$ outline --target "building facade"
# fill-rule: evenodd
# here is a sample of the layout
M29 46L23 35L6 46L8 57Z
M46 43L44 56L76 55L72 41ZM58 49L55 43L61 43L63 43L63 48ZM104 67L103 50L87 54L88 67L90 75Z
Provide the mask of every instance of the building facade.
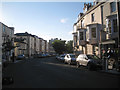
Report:
M82 53L87 54L95 54L101 58L102 58L103 54L102 51L104 48L107 52L108 48L113 49L119 50L118 49L118 45L117 47L118 41L118 28L117 23L118 25L117 15L118 11L117 7L117 2L114 1L114 0L110 2L97 2L95 1L93 5L89 3L87 5L86 3L84 4L83 13L81 13L78 15L78 19L76 23L74 23L73 28L73 42L74 52L77 56L78 55ZM108 62L107 64L109 64Z
M24 33L17 33L15 34L15 38L19 40L16 40L14 44L16 46L15 51L15 55L17 56L19 54L23 54L27 57L29 57L39 54L48 52L47 51L47 41L43 39L38 37L38 36L30 34L26 32Z
M39 54L40 49L38 48L40 48L39 37L35 35L34 36L34 48L35 52L34 50L35 54Z
M2 63L2 24L0 24L0 66Z
M14 27L9 27L6 25L0 22L0 24L2 32L2 43L1 41L2 45L2 60L8 61L12 61L12 59L11 58L14 52Z
M15 35L14 41L15 51L15 56L17 56L21 54L25 54L23 55L27 56L27 36L21 36L23 37Z
M100 37L100 33L102 30L101 12L101 4L103 3L99 3L95 5L93 5L89 3L88 4L84 4L84 8L83 9L84 13L80 13L78 16L78 21L74 24L73 28L74 27L73 37L74 41L73 39L74 53L75 51L77 55L81 53L89 54L93 54L93 53L99 56L100 55L99 44L100 40L103 39L105 39L105 35L103 33L101 38Z
M17 33L15 34L16 38L19 38L19 39L24 39L24 41L23 41L25 43L17 42L19 45L17 45L18 47L16 47L16 49L15 48L16 52L15 52L15 55L18 55L19 52L22 52L22 54L25 54L26 57L30 57L34 55L34 36L31 35L32 35L26 32L25 33ZM16 45L16 42L15 42ZM19 48L18 48L19 47Z
M46 53L46 42L43 38L42 41L42 53Z
M55 52L54 47L53 49L52 42L53 44L54 40L58 40L58 38L54 38L54 39L49 40L49 53L54 54Z

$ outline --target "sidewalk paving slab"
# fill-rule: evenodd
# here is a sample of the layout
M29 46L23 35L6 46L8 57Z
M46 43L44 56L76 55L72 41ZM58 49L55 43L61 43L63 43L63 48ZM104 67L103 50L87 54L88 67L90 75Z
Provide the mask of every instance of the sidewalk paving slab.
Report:
M99 70L99 72L110 74L115 75L119 75L120 77L120 72L113 70Z

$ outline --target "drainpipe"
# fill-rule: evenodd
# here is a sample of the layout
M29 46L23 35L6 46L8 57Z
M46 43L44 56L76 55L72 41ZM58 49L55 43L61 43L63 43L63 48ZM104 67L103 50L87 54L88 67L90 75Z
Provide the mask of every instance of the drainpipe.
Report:
M117 22L118 34L118 60L120 60L119 53L120 55L120 48L119 50L120 46L120 27L119 29L120 23L119 24L120 14L120 8L119 4L120 6L120 1L118 0L117 1L117 7L118 11L117 16ZM119 70L120 72L120 67L118 66L117 66ZM118 63L119 63L119 62L118 61ZM117 65L118 65L118 64L117 63Z

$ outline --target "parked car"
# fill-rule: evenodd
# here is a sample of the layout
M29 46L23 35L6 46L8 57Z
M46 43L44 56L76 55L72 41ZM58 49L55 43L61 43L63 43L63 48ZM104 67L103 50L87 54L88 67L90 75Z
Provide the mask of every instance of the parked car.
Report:
M64 62L65 58L65 55L67 54L61 54L59 58L60 61Z
M65 59L64 57L65 61L63 62L70 64L68 65L72 64L76 64L76 59L74 54L66 54Z
M16 59L20 60L25 59L25 55L23 54L21 54L17 56Z
M57 55L56 58L57 59L63 62L64 62L64 59L66 54L60 54L62 55Z
M44 58L48 56L46 54L42 54L43 59Z
M36 58L38 57L38 54L34 54L33 57Z
M60 59L60 55L57 55L56 58L58 61Z
M92 55L86 54L88 55L84 54L80 54L77 58L76 60L77 64L76 63L77 67L78 67L82 65L88 67L89 70L97 69L98 68L102 69L102 60L98 57L96 55Z
M52 56L48 53L46 53L46 56L48 57Z
M37 57L40 58L42 57L42 54L38 54Z

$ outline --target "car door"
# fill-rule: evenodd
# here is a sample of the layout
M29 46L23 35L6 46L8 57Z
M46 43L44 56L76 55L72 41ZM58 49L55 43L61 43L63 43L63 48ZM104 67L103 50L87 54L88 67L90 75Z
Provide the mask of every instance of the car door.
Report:
M66 59L67 63L69 60L69 55L67 54Z
M84 56L84 64L86 67L88 62L88 58L85 54Z
M83 62L82 60L84 66L86 66L88 61L86 58L86 55L83 55L83 60L82 58Z
M65 59L65 62L67 62L67 54L64 59Z
M82 66L83 64L83 55L80 55L78 59L79 62Z

